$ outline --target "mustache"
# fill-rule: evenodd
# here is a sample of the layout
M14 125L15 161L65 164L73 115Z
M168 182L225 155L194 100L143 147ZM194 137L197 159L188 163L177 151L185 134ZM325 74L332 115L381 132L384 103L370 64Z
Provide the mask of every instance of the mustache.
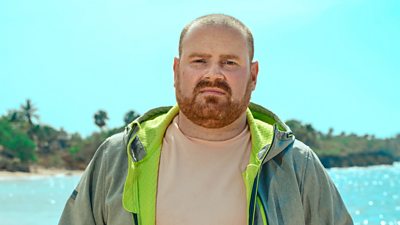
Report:
M229 94L230 96L232 93L232 92L231 88L227 82L225 80L221 79L217 79L213 81L213 82L209 80L200 80L196 85L194 91L195 94L198 94L202 88L210 87L211 88L219 88L223 90Z

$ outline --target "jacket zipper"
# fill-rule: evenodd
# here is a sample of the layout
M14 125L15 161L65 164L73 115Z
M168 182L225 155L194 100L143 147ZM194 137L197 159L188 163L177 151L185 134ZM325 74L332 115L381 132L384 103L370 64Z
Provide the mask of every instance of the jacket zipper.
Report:
M138 178L136 178L136 191L135 195L137 204L137 212L135 213L134 214L135 225L140 225L139 221L140 221L139 217L140 211L139 194L139 185Z
M138 168L135 168L134 173L135 181L133 182L137 183L133 186L135 186L134 201L133 199L135 206L135 212L131 213L133 214L133 219L134 225L140 225L139 222L139 214L140 212L139 207L140 209L139 200L139 189L138 172ZM131 141L134 142L135 138L137 138L137 132L139 127L138 124L133 124L131 128L132 130L131 134L129 136L133 135L133 137L129 138L133 140ZM134 155L133 150L132 152L130 148L130 150L132 155L130 156L133 157ZM133 164L135 164L135 163L136 162L132 161ZM132 143L129 144L130 146ZM134 166L137 167L136 165ZM129 143L129 141L127 142ZM135 125L137 126L134 126Z
M134 223L135 225L139 225L138 218L138 214L137 213L133 213L133 217Z

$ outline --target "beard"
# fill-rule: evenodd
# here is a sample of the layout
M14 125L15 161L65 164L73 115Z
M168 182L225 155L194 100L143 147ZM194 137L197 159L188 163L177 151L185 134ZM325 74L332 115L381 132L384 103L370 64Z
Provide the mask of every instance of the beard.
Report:
M249 78L243 98L238 100L232 100L232 90L227 82L222 79L217 79L213 81L207 80L201 80L196 84L191 97L185 97L182 93L180 86L179 79L178 79L175 90L176 94L176 98L181 112L191 121L197 125L207 128L213 128L211 129L221 128L229 125L236 120L246 111L250 101L252 89L251 88L251 79ZM206 87L219 88L225 91L225 95L221 96L207 96L203 97L199 96L201 93L201 89Z

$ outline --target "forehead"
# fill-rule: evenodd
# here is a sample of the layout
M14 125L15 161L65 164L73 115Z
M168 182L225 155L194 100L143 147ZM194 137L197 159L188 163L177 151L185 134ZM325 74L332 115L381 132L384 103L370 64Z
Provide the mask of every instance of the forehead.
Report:
M241 55L243 54L248 55L248 45L244 31L225 25L213 25L195 24L190 27L182 41L182 56L188 53L192 53L197 51L202 52L212 51L228 53L232 54L232 53Z

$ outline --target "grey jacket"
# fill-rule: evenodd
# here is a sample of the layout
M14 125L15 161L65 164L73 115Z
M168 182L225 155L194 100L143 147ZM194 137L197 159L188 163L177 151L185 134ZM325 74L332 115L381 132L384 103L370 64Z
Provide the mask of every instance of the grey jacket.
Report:
M251 103L249 108L255 119L273 125L273 135L272 142L260 149L257 156L263 160L254 182L252 190L248 214L249 224L262 225L302 225L349 225L354 224L335 186L313 151L307 146L296 139L290 130L278 117L268 110L258 105ZM132 224L151 225L143 223L135 212L128 212L123 204L124 186L126 186L128 172L130 165L128 158L133 162L143 160L146 156L146 150L141 140L135 134L145 121L154 120L170 111L170 107L163 107L151 111L141 117L122 132L107 139L98 149L83 175L78 185L67 202L59 223L61 225L128 225Z

